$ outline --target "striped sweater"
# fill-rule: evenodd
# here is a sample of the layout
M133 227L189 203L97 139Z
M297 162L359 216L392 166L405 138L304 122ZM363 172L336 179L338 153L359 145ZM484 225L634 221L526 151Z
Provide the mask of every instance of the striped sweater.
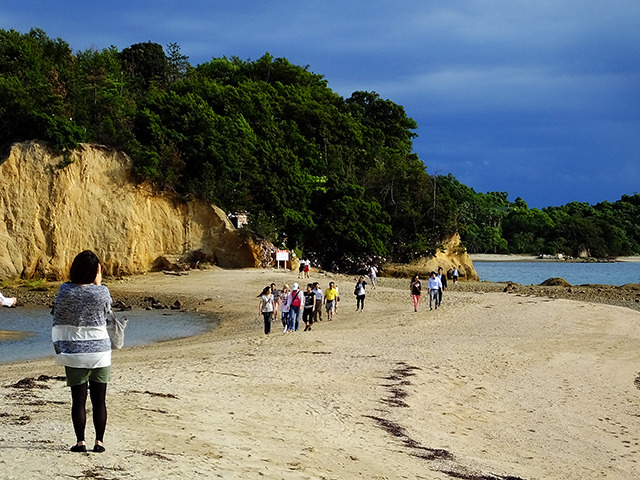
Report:
M106 286L92 284L80 285L69 282L62 284L58 291L53 312L52 340L56 354L56 364L79 368L95 368L111 366L111 344L107 330L107 319L112 316L111 309L112 301L109 290Z

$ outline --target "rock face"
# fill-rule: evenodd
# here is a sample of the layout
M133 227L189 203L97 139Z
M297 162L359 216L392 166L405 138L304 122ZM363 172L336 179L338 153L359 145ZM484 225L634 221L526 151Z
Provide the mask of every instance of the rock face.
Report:
M396 277L411 277L416 274L424 278L428 276L431 271L437 271L437 267L442 267L450 278L450 272L454 267L458 267L460 274L460 280L471 281L478 281L479 277L473 265L471 258L461 246L461 240L459 234L455 233L444 242L444 251L438 251L435 256L427 258L421 258L406 265L384 265L384 274Z
M100 257L106 275L126 275L148 271L156 258L165 255L183 255L199 250L214 258L217 265L227 268L253 267L257 265L257 249L236 230L220 209L207 203L196 201L186 202L172 195L153 193L148 185L137 185L131 181L131 160L123 153L99 146L83 144L70 154L70 163L61 156L52 154L44 144L36 142L13 144L9 155L0 166L0 277L20 275L24 278L43 277L57 280L66 279L70 265L76 254L90 248Z
M572 285L568 282L562 278L558 277L553 277L546 280L539 285L542 286L558 286L571 287Z

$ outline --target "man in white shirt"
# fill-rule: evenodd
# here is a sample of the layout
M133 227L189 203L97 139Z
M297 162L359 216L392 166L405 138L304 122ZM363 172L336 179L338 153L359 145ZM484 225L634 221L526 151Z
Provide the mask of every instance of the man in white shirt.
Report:
M442 284L439 278L437 277L436 272L432 271L429 278L428 282L428 286L430 298L430 310L434 309L433 308L433 303L435 303L436 310L438 306L438 296L439 292L442 287Z
M324 293L320 287L318 282L313 282L313 293L315 294L316 300L314 315L314 323L317 323L318 321L322 321L322 308L324 297Z

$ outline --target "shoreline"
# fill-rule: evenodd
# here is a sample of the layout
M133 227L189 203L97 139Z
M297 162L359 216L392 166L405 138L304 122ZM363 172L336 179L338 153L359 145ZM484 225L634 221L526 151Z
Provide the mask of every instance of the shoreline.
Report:
M541 258L537 255L507 254L468 254L473 262L508 262L525 263L529 262L542 263L546 262L553 263L589 263L593 262L597 263L601 261L604 262L631 262L635 263L640 262L640 256L633 256L617 257L611 260L597 260L573 258L571 259L547 258Z
M552 298L562 298L627 307L636 310L640 310L640 284L612 285L593 284L557 286L550 286L519 284L514 282L472 281L459 280L458 289L467 292L501 292L526 294ZM188 291L175 293L161 290L130 289L130 285L144 284L145 278L154 278L154 283L162 283L162 278L169 284L173 282L174 277L155 273L149 273L117 279L108 278L103 282L111 291L114 302L114 313L125 313L127 308L151 309L156 310L159 314L177 301L181 304L180 311L206 311L206 302L213 302L213 298L202 299ZM52 283L47 291L30 291L23 288L9 288L2 290L9 296L18 297L18 308L25 306L51 307L60 283ZM255 271L256 275L268 276L272 272L277 275L282 275L283 271L276 269L248 269L228 270L215 268L191 271L191 275L199 275L208 272L248 272ZM344 282L350 282L353 276L349 275L313 271L316 278L329 278L340 279ZM393 277L385 277L383 271L379 277L389 282ZM410 278L395 278L399 282L409 282ZM515 256L513 260L502 260L518 262L522 256ZM153 304L165 306L163 308L152 308ZM118 309L115 305L124 305L125 309ZM305 280L295 278L302 285ZM290 276L296 276L297 272L291 272ZM549 260L537 260L544 263Z
M79 455L67 451L74 437L69 415L70 397L60 368L47 359L4 365L0 372L0 394L6 399L0 412L0 463L7 478L51 479L57 476L109 478L124 476L146 480L160 477L289 479L425 477L442 480L454 478L585 478L597 471L614 480L633 478L637 472L640 418L634 415L639 392L634 384L640 359L640 327L638 312L631 309L520 293L465 289L462 282L445 293L443 308L429 312L426 296L418 313L413 313L406 279L379 278L378 289L368 291L365 313L355 312L351 276L312 273L311 281L337 281L343 298L334 322L322 321L310 332L264 335L256 313L257 295L264 284L297 281L295 272L210 269L179 277L150 274L108 284L114 296L181 297L197 310L220 316L219 328L197 336L115 351L108 396L109 414L106 437L107 453Z

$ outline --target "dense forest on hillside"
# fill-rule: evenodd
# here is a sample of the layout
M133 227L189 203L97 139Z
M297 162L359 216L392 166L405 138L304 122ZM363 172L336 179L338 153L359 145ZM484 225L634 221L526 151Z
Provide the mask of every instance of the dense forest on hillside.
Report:
M470 252L590 254L599 257L626 255L640 252L640 195L626 196L614 203L588 204L576 203L541 210L529 208L521 199L509 203L507 192L477 193L450 175L431 177L424 162L412 151L417 126L401 106L372 92L358 91L344 99L331 90L323 76L268 54L254 61L222 57L193 67L176 44L139 43L119 51L116 47L75 52L61 39L51 39L39 28L26 33L0 30L0 143L4 148L16 141L36 139L48 141L54 149L64 153L81 142L96 142L126 151L132 158L138 179L181 195L206 199L229 212L248 211L250 234L302 251L328 268L368 257L384 257L402 261L434 252L445 237L457 230Z

